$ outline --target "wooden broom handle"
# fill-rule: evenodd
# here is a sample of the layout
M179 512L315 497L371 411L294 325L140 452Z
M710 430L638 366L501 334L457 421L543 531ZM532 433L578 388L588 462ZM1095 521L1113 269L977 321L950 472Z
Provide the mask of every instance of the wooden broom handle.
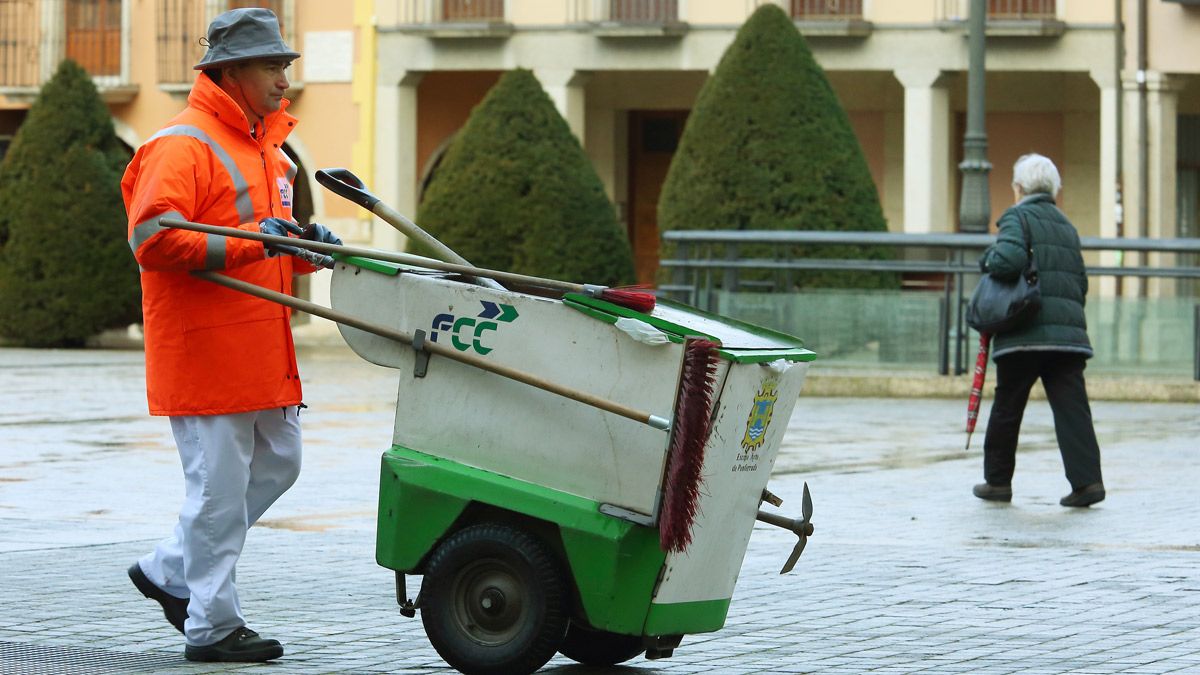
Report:
M490 361L474 355L463 353L438 343L426 340L422 345L421 349L543 390L665 431L670 429L670 420L613 401L555 383L523 371ZM330 320L409 345L413 344L413 335L363 320L348 314L211 271L192 271L192 275L210 282Z
M215 226L166 217L159 220L160 224L166 227L222 236L257 241L267 244L287 245L330 255L335 253L439 270L479 278L493 278L516 284L524 284L566 292L587 293L589 289L587 285L497 270L481 268L404 253L350 245L338 245L289 237L284 237L226 227ZM500 286L495 286L500 290L505 290Z

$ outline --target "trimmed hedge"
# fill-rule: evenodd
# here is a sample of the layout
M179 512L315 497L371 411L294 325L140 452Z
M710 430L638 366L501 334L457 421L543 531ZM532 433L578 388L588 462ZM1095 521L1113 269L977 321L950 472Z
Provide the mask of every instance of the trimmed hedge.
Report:
M418 213L418 223L431 234L477 266L572 281L612 285L629 282L633 276L632 257L626 235L617 223L615 210L582 147L531 71L519 68L503 75L453 139L427 188Z
M658 205L659 230L797 230L888 231L875 186L848 118L802 36L782 9L770 3L759 8L743 25L699 95L669 170ZM880 259L891 257L889 249L851 246L772 247L742 246L740 258L807 257ZM879 288L898 286L893 274L833 271L795 273L791 280L800 287ZM662 257L674 257L674 246L664 240ZM768 273L742 273L743 278L767 277Z
M111 117L86 71L68 59L43 87L0 166L0 317L0 334L21 345L35 347L74 347L106 328L122 326L140 320L140 288L138 270L127 243L127 221L119 184L129 157L114 132Z

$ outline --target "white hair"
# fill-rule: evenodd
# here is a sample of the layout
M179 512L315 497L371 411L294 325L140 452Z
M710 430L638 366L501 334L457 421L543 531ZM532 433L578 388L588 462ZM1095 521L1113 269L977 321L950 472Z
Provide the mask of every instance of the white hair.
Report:
M1021 156L1013 166L1013 185L1017 187L1024 196L1039 193L1046 193L1056 197L1062 186L1061 179L1058 171L1053 162L1046 157L1035 153L1031 153Z

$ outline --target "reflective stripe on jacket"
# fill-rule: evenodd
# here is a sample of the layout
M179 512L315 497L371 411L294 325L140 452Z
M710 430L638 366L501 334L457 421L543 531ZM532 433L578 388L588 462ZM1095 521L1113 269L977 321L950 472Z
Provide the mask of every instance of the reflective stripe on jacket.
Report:
M199 74L188 100L188 107L138 150L123 176L122 189L128 216L129 243L141 269L145 337L147 396L151 415L197 415L237 413L299 404L301 391L287 308L191 277L191 270L213 270L276 291L291 294L293 273L312 272L312 267L286 255L267 258L260 242L164 228L157 222L163 216L258 232L258 221L269 216L292 219L292 183L297 169L280 148L297 121L282 108L266 118L261 139L253 138L241 108L205 75Z

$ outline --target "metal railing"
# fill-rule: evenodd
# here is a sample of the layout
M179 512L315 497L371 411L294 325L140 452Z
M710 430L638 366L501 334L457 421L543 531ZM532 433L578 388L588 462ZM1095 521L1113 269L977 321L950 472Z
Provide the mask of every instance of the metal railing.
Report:
M124 55L128 47L123 15L127 9L121 0L0 0L0 87L36 90L51 77L62 60L69 58L78 63L102 86L121 85L126 75Z
M1019 20L1032 19L1054 19L1057 15L1056 0L987 0L988 19L1015 19Z
M396 7L396 15L398 23L406 25L414 25L448 23L493 23L506 21L505 0L398 0Z
M205 3L192 0L160 0L156 17L157 27L156 36L157 40L156 51L158 82L165 84L187 84L192 82L196 74L192 66L203 57L206 49L199 40L206 32L209 16Z
M790 15L793 19L804 21L837 20L855 20L862 19L863 5L862 0L789 0L788 7Z
M290 44L294 44L289 28L293 18L290 14L288 3L284 0L220 0L214 3L209 0L158 0L156 16L156 53L158 82L162 84L191 84L196 74L193 68L207 50L199 41L205 36L209 22L218 14L229 9L248 7L260 7L272 10L279 19L284 38Z
M1057 18L1057 0L987 0L987 19L992 20L1053 20ZM939 0L939 19L951 21L966 21L968 14L969 0Z
M996 239L992 234L924 234L806 231L667 231L661 237L676 246L676 256L660 260L671 281L658 287L661 294L710 311L717 311L718 291L739 291L745 286L755 291L792 292L791 275L804 271L835 271L899 273L940 277L943 296L939 304L938 329L938 371L949 375L951 346L953 340L955 374L966 372L966 343L965 307L968 290L964 281L979 275L976 257ZM922 259L877 260L816 258L741 258L740 247L768 245L782 252L793 246L818 247L824 245L888 247L938 254ZM1200 255L1200 238L1159 239L1082 237L1082 250L1180 254ZM1200 266L1153 267L1149 266L1088 266L1089 277L1120 277L1200 279ZM1195 310L1193 377L1200 382L1200 305ZM751 270L775 271L774 281L754 280L744 284L740 273Z
M40 63L41 43L40 12L37 0L0 0L0 87L37 87L43 80L42 68Z
M569 20L578 23L617 24L626 25L651 24L671 24L680 22L680 4L687 0L570 0L569 11Z

